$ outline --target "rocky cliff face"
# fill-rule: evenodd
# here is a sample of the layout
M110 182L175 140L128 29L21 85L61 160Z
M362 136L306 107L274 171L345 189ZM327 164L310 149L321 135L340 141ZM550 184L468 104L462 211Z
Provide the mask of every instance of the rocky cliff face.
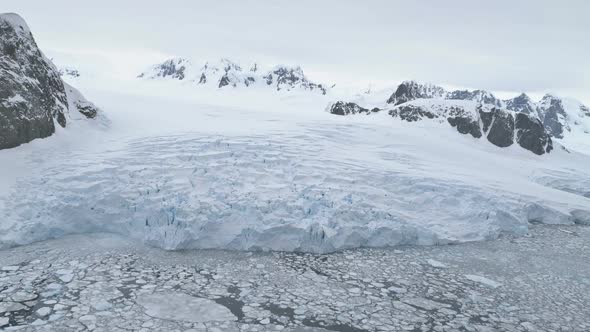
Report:
M55 124L65 128L70 117L69 109L70 101L65 87L58 70L43 54L39 49L25 21L19 16L15 14L0 14L0 149L12 148L37 138L43 138L52 135L55 131ZM93 112L88 108L74 110L91 114L98 111L93 105Z
M46 57L40 52L30 31L24 20L15 14L1 14L0 19L0 149L14 147L37 138L47 137L55 131L55 122L64 128L67 122L65 114L67 107L67 100L63 84L56 69Z

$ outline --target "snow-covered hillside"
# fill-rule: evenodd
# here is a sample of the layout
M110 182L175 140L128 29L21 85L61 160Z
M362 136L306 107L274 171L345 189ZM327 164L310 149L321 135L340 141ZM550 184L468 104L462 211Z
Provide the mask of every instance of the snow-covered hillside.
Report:
M270 95L266 89L216 89L207 94L195 94L193 85L170 85L167 81L141 80L130 83L110 82L109 86L96 87L93 80L79 83L92 99L102 104L112 122L110 132L93 135L80 131L80 140L67 139L68 145L58 145L64 136L53 137L21 149L0 151L0 163L9 161L19 166L2 173L3 183L9 183L0 207L0 245L6 247L70 233L108 231L140 239L152 245L168 249L203 248L298 250L324 252L353 247L411 244L439 244L492 239L503 233L526 234L529 223L590 223L590 199L586 188L590 187L590 156L558 149L539 157L514 145L504 148L482 143L471 135L458 135L454 127L434 121L405 122L381 112L368 116L339 117L323 111L326 101L321 94L312 99L306 91Z
M214 86L218 88L231 87L267 86L275 90L299 90L316 91L325 95L328 89L325 85L312 82L305 76L300 66L293 66L278 65L268 71L261 71L255 62L246 68L228 59L223 59L213 62L207 62L201 66L196 65L191 59L176 57L167 60L160 64L155 65L137 77L147 79L163 79L183 81L201 85Z

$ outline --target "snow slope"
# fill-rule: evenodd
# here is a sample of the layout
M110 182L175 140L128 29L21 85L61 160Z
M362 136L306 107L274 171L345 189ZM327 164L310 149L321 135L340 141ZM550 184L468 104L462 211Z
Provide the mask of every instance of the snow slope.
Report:
M151 245L168 249L197 248L219 248L249 250L267 249L324 252L353 247L417 244L429 245L493 239L504 233L526 235L529 223L590 223L590 199L585 188L590 187L590 156L558 149L550 154L538 156L516 147L500 148L467 135L458 135L452 127L432 121L408 123L384 114L339 117L323 111L330 100L325 96L304 91L274 91L264 88L195 90L191 85L171 85L164 81L102 82L76 80L88 97L101 106L113 123L108 131L71 130L14 150L0 151L0 163L13 165L0 175L4 190L0 190L0 247L17 245L71 233L108 231L140 239Z

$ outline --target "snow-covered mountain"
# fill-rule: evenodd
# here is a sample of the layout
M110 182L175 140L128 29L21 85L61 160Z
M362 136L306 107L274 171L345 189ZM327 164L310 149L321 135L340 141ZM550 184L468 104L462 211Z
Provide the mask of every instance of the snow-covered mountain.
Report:
M590 140L590 112L587 107L578 102L546 94L539 102L535 103L524 93L510 100L501 100L485 90L463 90L447 91L440 86L419 83L415 81L406 81L401 83L387 101L365 107L353 102L336 102L330 106L329 111L334 114L343 115L362 113L369 114L385 111L390 115L409 122L431 120L446 122L463 134L470 134L475 138L486 137L488 141L497 146L504 147L517 143L522 147L537 154L549 153L553 148L552 138L563 139L567 136L589 135L585 137Z
M261 71L257 62L246 67L227 59L222 59L212 62L207 62L201 66L195 64L192 60L181 57L176 57L155 65L137 77L147 79L167 79L184 81L200 85L214 86L218 88L233 87L266 86L278 91L283 90L299 90L316 91L326 95L328 89L325 85L312 82L305 75L300 66L294 66L278 65L268 71Z
M45 57L38 47L29 28L24 20L16 14L0 14L0 149L11 148L38 138L48 137L56 131L55 123L62 127L66 127L70 120L79 119L81 114L86 118L96 118L100 111L76 90L62 81L58 70L49 59Z
M61 77L66 77L71 79L75 79L80 77L81 75L80 71L76 68L71 66L62 66L64 67L59 67L59 73Z

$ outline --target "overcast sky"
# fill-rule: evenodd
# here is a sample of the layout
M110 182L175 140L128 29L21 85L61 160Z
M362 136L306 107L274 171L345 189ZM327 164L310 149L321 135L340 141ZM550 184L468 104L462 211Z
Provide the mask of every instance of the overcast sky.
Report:
M465 0L425 1L366 0L362 1L332 0L263 1L115 0L88 1L72 0L2 0L1 11L19 13L28 23L42 49L58 61L80 63L101 61L113 65L113 70L131 72L168 56L179 55L205 60L225 57L242 61L256 61L268 64L300 64L309 76L317 80L363 86L372 81L378 84L413 79L451 86L486 89L498 92L553 92L578 98L590 104L590 0L550 1L541 0L481 1Z

